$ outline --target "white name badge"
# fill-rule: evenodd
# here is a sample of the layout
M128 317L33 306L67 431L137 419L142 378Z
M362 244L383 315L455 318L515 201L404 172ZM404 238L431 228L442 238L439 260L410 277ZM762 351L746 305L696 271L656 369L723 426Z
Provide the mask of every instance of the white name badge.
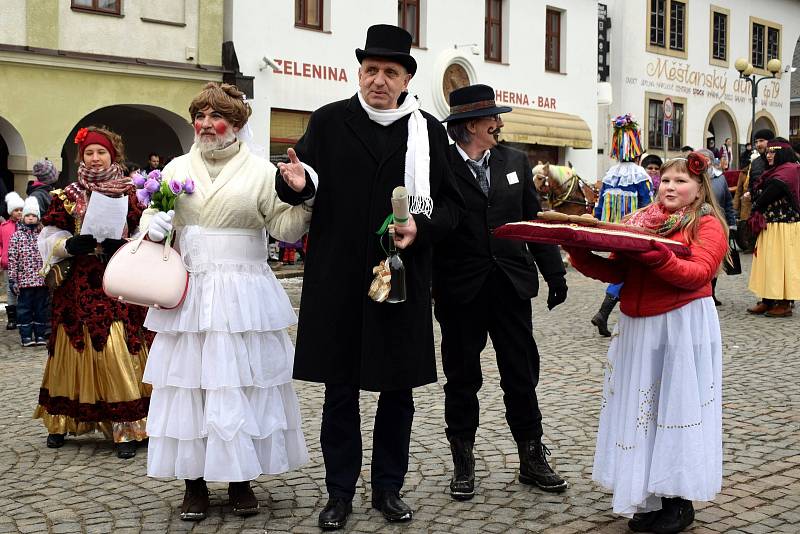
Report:
M509 186L515 184L519 182L516 171L512 171L506 175Z

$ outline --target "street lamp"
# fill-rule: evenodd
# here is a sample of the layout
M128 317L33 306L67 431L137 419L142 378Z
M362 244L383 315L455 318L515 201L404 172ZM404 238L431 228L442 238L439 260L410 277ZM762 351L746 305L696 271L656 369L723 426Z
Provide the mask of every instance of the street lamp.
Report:
M751 119L751 145L755 147L755 138L754 140L755 128L756 101L758 94L758 84L764 80L776 78L777 73L781 71L782 66L780 60L776 58L771 59L767 65L767 70L772 74L769 76L763 76L758 79L753 73L754 69L753 65L748 62L746 58L740 58L735 61L734 65L739 74L740 78L747 80L751 88L752 114Z

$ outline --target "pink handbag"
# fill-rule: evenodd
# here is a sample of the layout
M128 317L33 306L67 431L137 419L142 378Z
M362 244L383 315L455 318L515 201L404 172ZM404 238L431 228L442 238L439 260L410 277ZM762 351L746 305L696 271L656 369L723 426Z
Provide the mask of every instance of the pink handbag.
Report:
M167 237L163 244L143 240L144 234L139 238L125 244L114 254L107 264L103 279L103 289L107 296L126 303L161 309L174 309L182 304L188 289L189 275L179 254L170 245L172 234Z

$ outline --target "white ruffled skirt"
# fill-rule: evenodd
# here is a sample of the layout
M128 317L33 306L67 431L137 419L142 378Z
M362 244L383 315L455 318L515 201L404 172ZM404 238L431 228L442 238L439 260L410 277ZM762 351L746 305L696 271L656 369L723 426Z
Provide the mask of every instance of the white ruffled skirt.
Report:
M308 461L297 398L292 385L294 348L285 329L296 322L296 317L286 294L267 264L267 245L264 231L247 229L211 229L189 225L179 232L178 246L190 272L188 293L181 306L173 310L149 310L144 326L157 333L150 352L143 380L153 386L147 425L149 440L147 470L149 476L228 482L253 480L260 475L286 472Z
M711 501L722 487L722 356L720 326L713 300L709 297L696 300L680 308L657 316L636 318L621 314L608 354L592 479L613 492L613 512L628 515L661 509L660 496L679 497L694 501Z

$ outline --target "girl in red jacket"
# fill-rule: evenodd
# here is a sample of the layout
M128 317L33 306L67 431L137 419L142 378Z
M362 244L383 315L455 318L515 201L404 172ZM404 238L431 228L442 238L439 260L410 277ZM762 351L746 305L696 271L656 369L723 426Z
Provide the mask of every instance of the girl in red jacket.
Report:
M721 397L722 357L720 327L710 285L726 253L728 230L705 174L707 160L693 152L686 158L669 159L661 168L661 181L656 202L632 214L625 223L643 227L688 245L692 255L680 258L660 243L652 241L651 250L639 253L616 253L605 259L584 249L565 247L576 270L607 283L624 283L620 296L622 312L608 354L594 463L593 479L613 492L613 512L633 517L629 523L630 529L662 534L680 532L694 521L693 500L711 501L722 487L722 434Z

